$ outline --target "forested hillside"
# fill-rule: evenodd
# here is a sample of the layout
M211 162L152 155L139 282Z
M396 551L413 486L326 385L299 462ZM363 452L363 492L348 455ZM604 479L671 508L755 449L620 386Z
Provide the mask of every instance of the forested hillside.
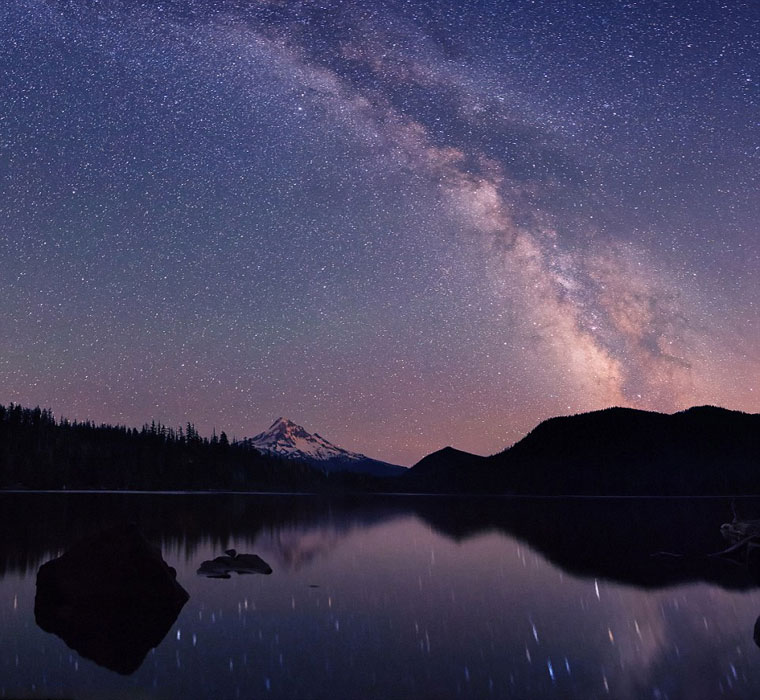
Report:
M7 407L0 404L0 488L59 489L125 489L158 490L208 489L305 491L329 489L335 486L362 486L360 477L331 477L305 464L272 458L244 445L231 444L224 433L211 438L201 437L191 423L183 429L175 429L154 423L137 428L54 419L51 410L25 408L12 404Z

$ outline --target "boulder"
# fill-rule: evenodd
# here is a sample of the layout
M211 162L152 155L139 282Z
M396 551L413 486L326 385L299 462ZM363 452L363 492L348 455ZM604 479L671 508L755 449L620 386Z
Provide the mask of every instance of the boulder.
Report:
M36 575L35 620L43 630L55 634L82 656L116 672L127 675L137 670L149 651L160 643L172 626L189 596L176 579L176 571L166 564L159 549L144 539L134 525L111 528L74 545L61 556L42 565Z

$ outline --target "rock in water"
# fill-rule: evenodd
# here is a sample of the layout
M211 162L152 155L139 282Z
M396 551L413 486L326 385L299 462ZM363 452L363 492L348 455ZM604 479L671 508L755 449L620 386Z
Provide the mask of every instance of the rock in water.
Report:
M241 574L257 574L270 575L273 568L256 554L239 554L234 550L226 550L226 556L219 556L212 560L203 561L196 573L211 578L230 578L230 572Z
M189 596L176 579L176 571L163 560L160 550L145 540L135 527L130 525L110 529L80 542L59 557L41 565L37 575L35 605L35 620L42 629L57 635L71 648L100 665L125 675L133 673L141 664L148 652L163 640Z

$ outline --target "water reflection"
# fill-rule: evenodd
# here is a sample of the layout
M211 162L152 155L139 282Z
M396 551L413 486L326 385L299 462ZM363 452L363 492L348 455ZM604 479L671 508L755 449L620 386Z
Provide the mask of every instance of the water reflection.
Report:
M224 551L236 540L253 540L262 535L274 539L279 561L288 570L297 570L329 555L349 533L413 514L441 534L458 542L485 532L500 532L525 542L568 573L623 582L643 587L659 587L678 583L703 581L729 588L753 588L757 583L740 567L730 567L705 555L724 549L720 526L731 516L731 503L724 499L681 500L611 499L472 499L380 497L323 500L316 497L260 496L80 494L58 495L28 495L0 496L0 532L14 532L14 536L0 540L0 573L33 571L45 557L55 556L74 540L121 522L135 521L150 540L167 547L182 546L187 561L196 558L201 543L207 541ZM742 508L760 514L760 502L744 498Z
M759 583L745 566L707 555L726 547L719 526L732 518L730 501L617 501L406 498L333 499L241 496L27 496L0 496L0 521L19 535L0 538L0 622L7 634L0 641L0 696L63 695L81 698L128 694L137 687L145 697L164 697L395 698L419 697L642 698L756 697L760 691L760 653L753 640L760 604ZM147 539L159 545L190 597L162 641L128 679L88 663L54 637L29 626L35 587L29 563L51 557L85 534L126 519L135 520ZM196 573L220 558L226 566L248 555L268 575L232 576L221 583ZM747 517L759 513L758 502L742 501Z
M176 572L165 563L159 550L151 545L131 526L110 529L74 545L61 556L42 565L37 573L34 609L35 620L41 629L59 636L69 647L98 664L121 674L129 675L136 671L149 651L160 643L174 623L189 595L176 581Z

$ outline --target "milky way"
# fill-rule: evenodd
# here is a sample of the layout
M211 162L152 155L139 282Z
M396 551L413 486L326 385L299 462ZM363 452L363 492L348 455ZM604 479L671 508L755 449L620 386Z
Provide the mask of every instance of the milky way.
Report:
M503 449L545 417L619 404L669 412L705 402L748 411L760 411L760 109L760 8L743 2L370 2L6 0L0 12L0 402L48 406L59 416L138 425L151 419L244 437L284 415L350 449L405 465L446 444L484 454Z

